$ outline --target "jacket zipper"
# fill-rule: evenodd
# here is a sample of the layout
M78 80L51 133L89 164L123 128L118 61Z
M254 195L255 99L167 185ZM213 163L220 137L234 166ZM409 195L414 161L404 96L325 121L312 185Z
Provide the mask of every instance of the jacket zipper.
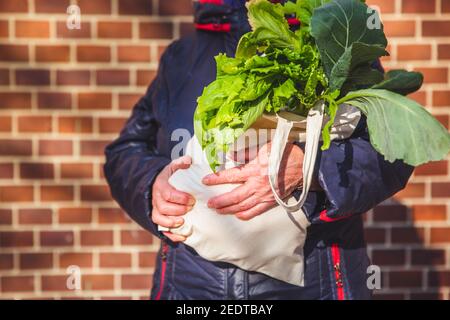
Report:
M345 300L343 276L341 268L341 262L340 251L338 246L335 242L335 244L332 244L331 251L332 258L333 262L333 268L335 279L335 283L337 291L337 299L340 300Z
M160 284L158 292L155 298L155 300L160 300L163 292L165 281L165 276L167 265L167 256L169 249L169 247L167 243L163 242L162 246L161 255L161 261L162 259L161 267Z

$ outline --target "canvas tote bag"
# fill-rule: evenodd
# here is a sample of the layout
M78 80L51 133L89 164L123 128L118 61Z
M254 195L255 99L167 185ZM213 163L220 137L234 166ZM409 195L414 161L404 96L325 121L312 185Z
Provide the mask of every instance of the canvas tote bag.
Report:
M245 270L260 272L277 279L299 286L304 286L304 261L303 248L309 223L301 208L309 191L320 140L322 127L327 119L324 119L324 103L320 102L313 107L306 118L292 120L289 114L279 114L276 118L277 124L272 140L268 172L270 184L276 200L279 205L248 221L240 220L233 215L223 215L207 207L208 199L233 190L238 184L227 184L215 186L205 186L201 179L212 172L201 147L195 135L188 143L186 154L192 157L192 164L190 168L176 171L168 182L175 188L195 196L196 202L192 210L184 216L185 223L180 227L170 229L159 227L159 231L167 231L188 237L184 243L194 249L199 255L208 260L227 262ZM305 150L303 168L303 188L299 200L292 197L281 199L276 190L279 167L287 142L292 139L289 135L294 126L301 132L295 139L305 143ZM345 139L351 135L360 119L360 113L354 107L343 105L339 109L331 134L331 139ZM238 165L228 158L224 168L230 168Z

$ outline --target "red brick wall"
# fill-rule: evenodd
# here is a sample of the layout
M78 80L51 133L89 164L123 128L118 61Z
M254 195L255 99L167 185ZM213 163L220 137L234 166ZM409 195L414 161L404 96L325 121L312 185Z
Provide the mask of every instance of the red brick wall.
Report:
M128 220L111 198L102 175L103 147L116 136L134 103L145 91L156 71L159 56L171 41L191 29L191 0L22 0L6 1L0 0L0 298L148 298L157 241ZM449 299L450 285L450 186L447 160L418 168L408 188L385 205L366 215L367 235L374 264L380 265L383 273L383 288L377 297L406 299L425 297ZM449 66L450 62L450 0L421 1L409 0L368 1L380 5L390 40L392 56L383 63L387 67L404 67L425 72L426 82L423 90L413 96L422 103L448 127L450 106ZM82 269L82 292L66 290L66 267L77 264ZM81 7L82 30L68 30L65 25L67 5L76 3Z

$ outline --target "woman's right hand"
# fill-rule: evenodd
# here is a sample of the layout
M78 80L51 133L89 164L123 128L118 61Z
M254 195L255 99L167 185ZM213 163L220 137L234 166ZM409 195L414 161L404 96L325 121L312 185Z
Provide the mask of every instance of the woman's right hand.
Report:
M192 209L195 203L195 199L189 194L175 189L169 183L170 176L179 169L185 169L189 168L192 162L191 158L188 156L184 156L171 162L159 173L152 186L152 221L157 225L168 228L176 228L180 226L185 222L182 216ZM168 232L163 232L164 235L174 242L180 242L185 240L185 237Z

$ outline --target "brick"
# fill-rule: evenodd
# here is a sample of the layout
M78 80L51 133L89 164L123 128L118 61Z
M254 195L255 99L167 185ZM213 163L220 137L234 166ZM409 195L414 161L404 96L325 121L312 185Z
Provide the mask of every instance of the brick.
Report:
M366 227L364 230L365 235L365 239L368 244L372 244L383 243L386 241L386 231L384 228L380 228Z
M64 22L57 22L57 37L60 38L78 39L83 38L91 38L91 24L88 22L81 22L80 27L80 29L68 29L66 25L66 24L65 20Z
M154 267L155 265L156 257L157 253L153 252L139 252L139 267L144 268Z
M19 38L49 38L50 34L50 26L48 21L42 21L20 20L15 20L15 36Z
M41 201L45 202L64 201L72 201L74 197L74 191L73 186L57 185L59 186L41 186Z
M152 280L150 276L147 274L125 274L121 276L122 289L127 290L148 290L150 289L152 284Z
M396 249L384 249L380 250L373 250L372 253L372 259L374 264L382 266L397 266L404 265L406 261L405 252L404 250Z
M178 0L177 2L160 0L159 3L159 14L164 16L169 15L187 15L191 16L193 12L193 8L192 1L190 0Z
M439 107L443 107L450 106L450 90L436 90L434 91L433 92L433 105Z
M13 269L14 267L13 254L0 254L0 270L4 270Z
M64 253L60 254L59 259L59 264L61 268L66 268L72 265L76 265L80 267L81 268L89 268L93 266L93 257L92 253L91 253L69 252L71 253Z
M106 147L110 142L109 140L89 140L85 141L81 141L81 154L84 156L102 156L104 155L104 151Z
M370 6L374 6L379 7L382 14L385 13L394 13L395 11L395 1L389 0L369 0L365 2Z
M98 0L94 1L90 0L77 0L78 5L82 8L82 14L110 14L111 12L111 0Z
M418 176L430 176L443 175L447 175L448 168L448 162L446 161L439 161L435 162L431 162L420 166L415 169L414 173Z
M9 26L8 21L0 20L0 38L8 38L9 36Z
M99 218L99 223L104 224L113 224L130 223L130 221L126 214L119 208L99 208L99 213L98 220Z
M29 231L16 231L10 232L0 231L0 247L4 248L7 247L28 247L33 246L33 232Z
M0 279L1 283L2 292L33 292L34 290L34 280L33 276L4 276Z
M119 14L126 15L151 15L152 13L152 0L119 0L118 6L119 12Z
M140 86L147 86L154 80L156 76L156 72L151 70L137 70L137 85ZM119 94L119 98L120 100L120 96ZM119 104L120 106L120 101Z
M436 197L449 198L450 196L450 183L448 182L444 183L432 183L432 197Z
M13 1L0 1L0 12L5 13L24 13L28 12L28 1L26 0L17 0Z
M441 11L444 13L450 13L450 1L448 0L441 0Z
M53 179L54 177L54 167L52 163L24 163L20 164L20 175L21 179Z
M41 285L42 291L61 291L59 292L69 291L66 284L67 282L67 276L65 275L55 275L47 276L43 275L45 276L41 276Z
M449 287L450 285L450 271L446 270L444 271L430 271L428 274L428 285L431 287Z
M195 27L193 23L181 22L179 26L180 26L180 36L183 37L188 36L192 34L196 31Z
M132 254L128 253L104 252L106 253L100 253L100 267L103 268L130 268L132 263L131 259L131 255Z
M132 34L132 27L130 22L112 22L100 21L97 25L98 38L120 39L125 38L131 38Z
M30 109L31 107L31 95L30 93L22 92L0 92L0 110L3 109Z
M410 299L413 300L443 300L443 294L438 292L423 292L419 293L411 293L410 295Z
M397 56L398 60L406 60L404 61L413 60L430 60L431 58L431 45L398 45L397 48Z
M409 183L406 187L406 188L399 192L395 195L395 198L403 199L404 198L423 198L425 195L425 184L423 183Z
M412 250L411 257L411 261L412 265L430 266L445 265L446 261L446 254L445 250L439 249L418 249Z
M30 156L32 152L32 144L30 140L17 140L19 139L10 140L0 139L0 156Z
M75 85L89 85L90 83L90 71L88 70L58 70L56 74L56 84L59 85L63 86L70 85L70 86Z
M405 13L434 13L435 11L436 5L436 1L434 0L425 0L427 1L419 0L402 0L402 12Z
M72 231L41 231L40 234L40 242L41 246L49 246L53 247L64 246L72 246L74 243L74 235Z
M19 224L24 225L39 225L52 224L52 210L50 209L40 209L34 208L32 209L20 209L18 214L19 220Z
M38 92L38 109L70 109L72 105L72 99L70 93L56 92Z
M84 45L79 45L77 48L77 61L82 62L109 62L111 59L111 51L110 47L106 46Z
M50 116L20 116L18 119L18 128L20 132L33 132L40 133L51 132L52 130L52 117Z
M41 62L69 62L70 58L70 47L67 45L37 45L36 48L36 61Z
M441 60L449 60L450 58L450 44L438 44L438 59Z
M5 225L11 225L12 223L12 210L8 209L0 209L0 226Z
M400 293L379 293L375 290L373 295L373 299L376 300L384 300L382 301L389 300L405 300L405 295Z
M437 120L448 130L450 127L449 125L450 121L449 116L445 115L435 115L437 114L433 115L436 119Z
M93 231L86 230L82 230L81 233L81 245L86 246L109 246L113 245L113 232L111 231L101 231L97 230Z
M0 132L11 132L12 128L12 118L9 116L0 116Z
M408 208L406 206L402 205L380 205L376 207L375 206L374 211L373 220L376 222L387 222L402 221L406 221L407 219Z
M130 78L129 71L127 70L97 70L96 74L97 84L100 85L104 85L119 86L121 85L126 86L130 84Z
M448 79L448 68L415 68L415 71L418 71L424 74L424 83L447 83Z
M82 286L83 290L113 290L114 288L114 276L112 275L103 274L101 275L86 275L82 277Z
M112 97L111 93L95 93L89 92L83 93L83 92L78 94L78 108L81 109L111 109L112 107Z
M10 80L9 71L8 69L0 69L0 85L8 85L10 84Z
M152 244L153 239L152 235L148 232L143 230L135 230L127 231L129 230L124 230L122 231L121 232L121 244L124 245L148 245Z
M420 244L425 242L425 231L423 228L413 227L393 227L391 230L391 242L394 243L398 243L409 244L416 243Z
M17 85L26 85L41 86L45 86L50 84L50 74L49 70L41 69L36 69L32 70L28 69L18 69L20 70L16 70L16 74L15 76Z
M20 45L4 44L0 44L0 61L19 62L25 62L29 60L29 55L28 53L29 49L27 45Z
M12 163L0 163L0 179L12 179L14 176L14 167Z
M109 187L105 185L84 185L82 186L81 187L81 200L84 201L112 201L112 196L111 198Z
M135 105L142 97L142 94L119 94L119 108L123 110L131 110Z
M385 21L383 22L384 26L384 30L386 35L388 38L395 37L413 37L415 34L415 22L413 21L395 21L389 20L391 21Z
M53 262L52 264L53 257L52 253L22 253L24 254L20 254L19 259L20 269L27 270L45 269L49 269L53 267Z
M404 270L402 271L393 271L389 273L389 283L391 288L421 288L423 282L422 271L408 271Z
M85 133L92 133L93 129L93 119L90 117L71 117L61 116L58 121L58 131L61 133L78 133L76 134Z
M143 39L173 39L173 24L169 22L141 22L139 25L139 37Z
M58 155L62 156L67 155L72 155L73 151L73 148L72 141L68 140L40 140L38 144L39 150L39 155L54 156Z
M70 0L35 0L35 12L40 13L57 13L62 14L66 13L67 8L70 4Z
M426 105L427 103L426 96L426 92L422 91L418 91L409 95L408 96L409 98L414 100L420 104L422 105Z
M435 244L436 243L441 243L445 244L446 243L450 243L450 227L432 227L431 230L431 235L430 239L431 243Z
M92 209L90 208L85 208L87 207L81 208L72 207L70 208L60 208L58 212L58 219L59 223L63 224L80 223L91 223L92 221Z
M93 178L93 165L90 163L62 163L61 166L61 178L64 179L80 179Z
M122 129L124 125L127 120L127 118L100 118L99 121L99 127L100 133L118 133Z
M141 45L119 45L117 51L118 49L118 58L119 62L150 62L151 58L150 52L150 48L149 46Z
M413 205L412 210L412 217L413 221L442 221L446 220L447 216L446 211L447 209L445 205Z
M31 186L0 186L0 202L29 202L34 200L33 191L33 187Z
M435 21L423 21L422 24L422 35L425 37L449 37L450 35L450 21L447 20L443 21L439 21L433 20Z

